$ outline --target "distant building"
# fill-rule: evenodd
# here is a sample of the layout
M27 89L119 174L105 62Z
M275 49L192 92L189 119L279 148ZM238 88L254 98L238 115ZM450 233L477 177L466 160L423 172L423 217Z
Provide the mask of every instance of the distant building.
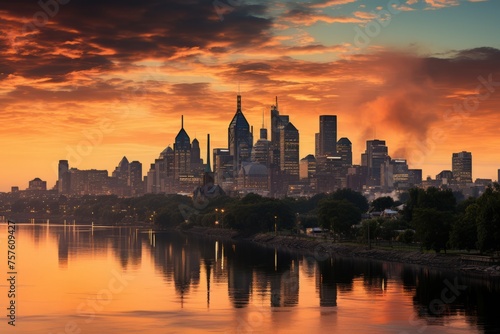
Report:
M337 154L337 115L321 115L319 118L319 145L319 156L333 156Z
M236 178L243 162L250 162L253 145L253 136L249 124L242 111L242 106L241 95L237 95L237 105L236 112L228 127L228 145L229 153L233 158L233 174Z
M60 160L58 166L58 182L57 180L58 192L61 194L69 194L70 190L69 177L69 164L68 160Z
M229 153L229 149L219 148L215 148L213 151L213 165L214 179L214 183L220 185L223 189L227 189L228 184L229 188L233 181L233 157Z
M300 178L301 180L305 180L309 181L316 176L316 159L311 153L304 158L300 160L299 166L300 172L299 171Z
M337 142L337 155L341 157L342 161L342 163L346 166L352 166L352 144L351 142L348 138L344 137Z
M254 162L247 162L243 163L242 167L239 172L238 177L238 184L237 188L240 193L242 192L247 193L251 192L256 193L262 195L267 195L268 191L268 168L264 165Z
M454 180L459 183L472 183L472 154L469 152L464 151L452 154L452 169Z
M423 179L422 174L422 170L420 169L409 169L408 172L408 178L409 186L412 187L418 187L422 185L422 181Z
M14 193L20 192L19 191L19 187L17 186L12 186L11 188L11 192Z
M393 189L409 189L409 175L407 161L404 159L387 159L382 166L381 171L381 185L385 190L390 191Z
M366 149L365 153L366 159L366 164L368 168L368 173L367 186L381 186L381 166L388 158L388 148L386 144L385 140L376 140L370 140L366 142Z
M299 181L299 132L295 126L290 122L284 127L280 131L280 158L281 170L286 176L289 181Z
M75 168L71 168L69 171L70 194L75 195L107 195L112 193L109 186L108 174L108 170L79 170Z
M191 173L191 148L192 148L189 135L187 133L184 128L184 120L182 115L181 122L181 128L175 139L174 148L174 177L177 182L183 177Z
M29 185L28 190L33 191L46 191L47 189L47 183L46 181L42 181L40 178L36 178L30 181L29 180Z
M130 189L130 192L131 196L138 196L142 195L144 191L143 192L144 188L142 178L142 164L138 161L134 161L129 164L128 175L128 185Z
M444 170L437 174L435 179L441 181L442 184L449 184L452 180L453 182L453 172L449 170Z
M497 182L500 183L500 169L498 169L498 171Z

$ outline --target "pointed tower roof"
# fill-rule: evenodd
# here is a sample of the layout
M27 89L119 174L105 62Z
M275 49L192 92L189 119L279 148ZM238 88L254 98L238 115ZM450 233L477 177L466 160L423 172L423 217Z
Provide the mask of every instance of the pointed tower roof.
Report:
M184 130L183 123L183 116L181 116L181 128L175 139L175 143L178 144L183 144L187 142L189 145L190 141L190 138L186 131Z
M241 95L237 95L237 108L236 113L233 118L229 126L230 127L234 127L238 129L249 129L249 124L242 112L241 103Z
M119 169L122 170L128 170L129 161L128 160L125 155L121 160L118 166Z

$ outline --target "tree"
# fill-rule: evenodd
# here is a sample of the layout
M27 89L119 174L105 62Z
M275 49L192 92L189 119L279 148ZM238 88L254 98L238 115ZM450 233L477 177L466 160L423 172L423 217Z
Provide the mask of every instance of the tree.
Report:
M465 209L465 213L461 214L457 220L453 223L450 235L450 244L453 248L460 249L465 249L469 251L476 248L477 242L477 224L476 222L478 214L480 208L479 205L474 203L470 205Z
M427 249L427 250L432 249L438 253L442 250L444 250L446 254L447 245L451 223L453 216L448 212L440 211L434 208L419 208L414 211L412 222L415 227L417 237Z
M489 186L483 194L477 201L479 207L477 211L477 229L478 247L481 252L492 251L496 251L500 250L500 185L496 182L493 187Z
M394 203L394 202L393 198L389 196L384 196L386 197L380 197L372 201L372 205L375 211L381 212L382 211L389 208L393 207Z
M350 235L352 226L358 224L361 219L361 214L358 207L346 200L336 200L326 199L320 202L318 216L320 226L325 229L328 229L336 233L346 235Z
M335 200L340 200L338 201L344 200L348 201L358 208L360 212L366 212L369 208L367 199L360 193L350 189L344 188L345 189L340 189L329 195L326 199Z

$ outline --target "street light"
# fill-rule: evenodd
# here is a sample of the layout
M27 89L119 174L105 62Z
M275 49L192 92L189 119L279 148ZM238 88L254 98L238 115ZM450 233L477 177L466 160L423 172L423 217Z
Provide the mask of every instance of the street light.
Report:
M274 230L275 228L275 237L277 234L277 218L278 218L275 214L274 218L275 218Z
M224 227L224 214L225 210L223 209L221 209L221 226Z

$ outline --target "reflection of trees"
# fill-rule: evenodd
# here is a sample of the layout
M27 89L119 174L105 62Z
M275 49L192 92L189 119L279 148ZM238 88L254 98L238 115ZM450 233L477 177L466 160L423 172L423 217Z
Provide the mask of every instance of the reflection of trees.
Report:
M485 333L498 333L500 330L500 318L498 315L498 305L500 298L500 280L474 279L436 273L426 269L419 269L417 270L408 270L403 275L403 280L406 280L406 284L412 284L408 279L412 274L415 278L415 293L413 299L415 311L419 317L433 324L443 324L447 321L449 317L465 314L467 321L472 325L476 326ZM456 284L460 286L465 285L466 289L456 289Z

